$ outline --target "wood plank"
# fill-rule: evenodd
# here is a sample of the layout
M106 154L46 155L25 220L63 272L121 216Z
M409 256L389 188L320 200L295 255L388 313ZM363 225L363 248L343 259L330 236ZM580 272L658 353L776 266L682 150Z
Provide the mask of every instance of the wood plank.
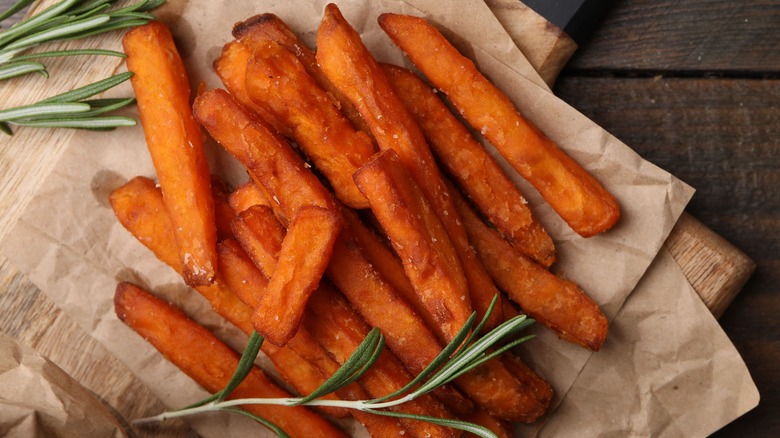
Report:
M680 79L625 79L574 77L566 75L560 79L556 91L561 97L632 147L642 156L697 188L697 193L691 203L689 211L739 247L751 253L767 247L756 239L764 239L748 227L727 228L721 217L776 213L780 207L780 177L777 150L778 121L780 117L780 80ZM742 242L754 245L745 247Z
M589 41L582 45L571 61L567 68L582 70L618 71L637 74L641 71L712 72L719 74L748 73L756 75L780 72L780 7L780 0L747 1L697 0L632 0L617 2L600 23Z
M777 152L777 139L780 134L780 80L704 79L625 79L574 77L564 74L555 89L564 99L636 150L639 154L697 188L697 192L689 206L688 211L757 260L777 257L780 238L777 234L777 216L780 211L780 158Z

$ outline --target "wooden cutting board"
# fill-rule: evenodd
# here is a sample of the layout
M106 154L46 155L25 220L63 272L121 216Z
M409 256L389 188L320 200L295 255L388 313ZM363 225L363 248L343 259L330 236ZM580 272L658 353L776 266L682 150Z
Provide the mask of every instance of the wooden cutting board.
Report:
M98 394L124 418L135 418L159 412L162 406L149 390L99 344L80 329L4 258L0 255L0 304L4 317L0 319L0 332L16 338L47 356L94 393ZM753 271L754 263L740 251L689 215L683 215L667 241L666 245L695 289L717 317L721 314ZM20 130L13 138L3 137L0 141L0 241L4 238L24 210L46 175L53 171L72 133L66 130L28 130ZM519 5L516 0L491 0L489 4L523 51L550 85L576 48L576 44L533 12ZM53 60L48 63L52 76L47 81L37 75L5 82L0 87L0 106L7 107L30 102L109 76L122 61L107 57L85 65L82 57ZM173 423L162 430L140 431L137 436L188 436L192 433L180 423ZM100 39L100 47L120 50L119 34ZM9 6L13 1L1 0L0 5ZM54 1L43 1L38 7L49 5ZM72 42L62 47L74 47ZM86 43L97 45L97 40Z

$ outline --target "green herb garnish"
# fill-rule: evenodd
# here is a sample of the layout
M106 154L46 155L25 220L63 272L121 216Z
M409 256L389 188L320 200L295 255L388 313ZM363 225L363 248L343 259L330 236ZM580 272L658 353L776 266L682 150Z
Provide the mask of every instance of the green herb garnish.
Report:
M132 126L137 125L135 119L121 116L103 116L103 114L126 106L135 102L135 98L105 99L88 100L88 98L105 91L129 79L133 73L127 72L48 98L33 104L0 110L0 130L7 134L12 136L11 125L38 127L53 127L76 128L95 130L106 130L122 126Z
M121 29L142 25L155 18L149 11L163 4L166 0L142 0L125 8L109 10L117 0L62 0L40 12L21 21L0 33L0 80L35 72L48 76L45 65L39 62L31 62L30 59L35 59L64 56L125 56L121 52L95 49L73 50L59 50L20 55L24 51L47 42L73 40ZM0 14L0 22L28 6L33 0L19 0L6 11Z
M93 49L54 50L31 53L22 53L32 48L49 42L79 39L112 31L142 25L156 18L148 12L165 3L165 0L142 0L124 8L109 10L118 0L62 0L0 32L0 81L31 73L37 73L48 78L49 74L45 65L40 60L53 57L74 56L108 56L125 57L124 53L111 50ZM85 99L115 86L129 78L133 74L125 73L31 104L0 110L0 131L8 135L14 135L11 126L74 128L96 130L110 130L116 127L136 125L136 121L128 117L103 115L133 103L135 99L109 99L86 101ZM19 0L7 10L0 13L0 22L29 6L34 0Z
M413 400L448 383L485 362L530 339L534 336L527 336L514 340L491 352L487 352L503 340L516 334L531 325L534 321L522 314L507 321L483 336L478 335L496 305L496 296L482 321L475 327L476 313L472 314L453 340L449 343L427 368L405 387L387 396L375 399L358 401L330 400L318 398L338 390L360 378L373 364L380 354L384 346L384 339L379 329L373 328L340 369L308 397L280 398L256 398L225 400L249 372L264 339L256 333L252 334L234 375L227 387L218 393L185 408L133 421L137 425L161 421L168 419L215 411L227 411L243 414L256 420L281 437L289 436L277 426L264 419L237 408L238 405L257 404L292 406L332 406L359 410L379 415L420 420L465 431L486 438L497 438L493 432L479 425L459 420L446 419L389 411L385 409Z

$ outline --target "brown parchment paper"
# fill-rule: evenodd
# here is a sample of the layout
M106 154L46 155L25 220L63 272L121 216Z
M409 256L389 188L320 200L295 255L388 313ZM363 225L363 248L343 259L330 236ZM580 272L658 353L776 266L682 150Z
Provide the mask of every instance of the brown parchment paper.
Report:
M93 395L61 369L31 349L6 336L0 336L0 436L11 438L49 437L53 438L100 437L126 437L125 430L116 417Z
M135 175L155 176L140 128L119 130L112 134L79 132L19 222L2 245L3 252L81 326L121 359L171 407L182 407L205 394L115 318L112 305L113 289L119 280L133 280L174 302L240 349L245 339L212 314L205 301L185 286L174 272L160 263L115 222L106 198L111 190ZM381 61L408 64L375 24L376 15L387 10L427 16L521 107L523 113L594 174L619 199L624 215L617 227L604 235L585 240L572 233L530 187L505 165L558 245L559 261L555 270L578 283L598 301L612 320L648 268L692 193L692 189L666 172L645 161L625 145L554 96L546 88L487 7L480 1L460 1L457 8L445 7L434 1L338 2L347 18L361 33L369 47ZM312 44L325 1L235 1L227 3L195 0L188 2L171 2L160 15L171 25L195 85L203 81L215 88L219 83L209 66L230 37L231 24L256 13L275 12ZM565 343L537 327L539 337L526 348L527 358L553 385L560 403L591 359L591 353ZM218 416L191 420L194 428L204 436L238 435L247 425L243 418ZM237 184L247 178L241 168L218 147L209 146L213 169ZM554 413L549 419L564 423L573 434L583 426ZM636 358L613 353L610 361L631 366ZM645 396L639 384L629 388L640 405ZM691 405L669 406L673 415L690 409ZM652 311L647 310L628 323L640 324ZM593 430L611 430L611 424L592 423ZM688 364L693 373L706 363L697 360ZM127 96L131 91L128 86L113 92ZM731 346L716 351L736 355ZM722 420L728 422L735 417L730 411ZM607 346L621 341L608 337ZM648 424L644 431L652 431L656 424ZM677 326L674 317L667 324Z

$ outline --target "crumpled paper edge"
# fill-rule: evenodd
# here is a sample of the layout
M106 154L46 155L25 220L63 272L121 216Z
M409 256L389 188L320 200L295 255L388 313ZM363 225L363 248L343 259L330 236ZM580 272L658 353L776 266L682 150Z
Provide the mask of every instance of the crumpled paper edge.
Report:
M7 437L47 437L58 438L91 436L96 437L126 437L125 429L118 419L91 393L60 368L33 350L6 336L0 334L0 435Z

